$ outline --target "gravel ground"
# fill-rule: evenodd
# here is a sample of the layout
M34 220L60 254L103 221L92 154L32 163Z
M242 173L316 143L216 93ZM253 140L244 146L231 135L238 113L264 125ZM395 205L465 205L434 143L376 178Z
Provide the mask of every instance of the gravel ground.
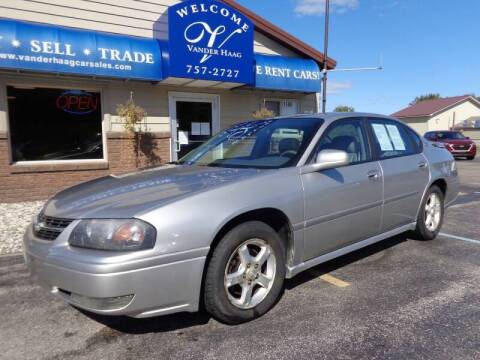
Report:
M30 222L33 215L39 212L45 201L34 201L32 202L6 203L0 203L0 255L5 254L9 254L20 253L22 250L22 239L24 231L29 222Z

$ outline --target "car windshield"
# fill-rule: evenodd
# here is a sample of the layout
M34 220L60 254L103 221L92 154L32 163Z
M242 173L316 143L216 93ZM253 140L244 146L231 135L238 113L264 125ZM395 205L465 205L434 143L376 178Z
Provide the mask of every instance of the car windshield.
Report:
M241 123L221 132L199 147L189 153L177 162L181 164L222 167L272 169L291 166L295 166L323 121L317 118L285 118L283 119L272 119L253 121Z
M440 139L451 139L458 140L465 139L465 137L462 133L458 132L441 132L437 133L437 138Z

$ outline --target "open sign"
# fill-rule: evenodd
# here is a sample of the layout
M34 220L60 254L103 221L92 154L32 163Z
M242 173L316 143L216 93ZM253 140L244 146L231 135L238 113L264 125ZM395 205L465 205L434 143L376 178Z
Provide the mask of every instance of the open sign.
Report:
M84 115L92 113L98 109L99 102L99 98L98 94L94 94L82 91L74 90L69 90L59 95L56 100L56 104L57 108L62 110L68 113L78 115Z

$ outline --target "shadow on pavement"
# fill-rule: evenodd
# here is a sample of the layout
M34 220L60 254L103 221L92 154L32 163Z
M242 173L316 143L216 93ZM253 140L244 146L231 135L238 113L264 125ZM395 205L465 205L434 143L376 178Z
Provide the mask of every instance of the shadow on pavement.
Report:
M158 333L182 329L205 324L209 321L211 317L203 311L196 313L181 313L170 315L160 316L143 319L138 319L122 316L108 316L91 313L81 309L77 308L78 311L91 319L117 331L130 334L135 334Z
M324 263L312 268L314 272L306 270L293 278L286 281L285 285L285 289L290 290L300 285L316 278L321 275L326 274L343 267L395 246L408 240L409 233L405 233L387 239L350 253Z

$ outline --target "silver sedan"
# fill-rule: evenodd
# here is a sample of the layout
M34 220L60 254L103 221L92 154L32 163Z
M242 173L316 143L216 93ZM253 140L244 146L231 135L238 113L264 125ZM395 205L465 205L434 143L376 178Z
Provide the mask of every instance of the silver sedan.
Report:
M218 320L232 324L248 321L265 314L282 295L284 280L321 263L403 232L411 231L411 236L424 240L434 239L441 228L445 207L456 198L459 186L455 161L445 149L425 140L404 124L386 116L358 113L343 114L309 115L245 122L221 132L174 164L118 176L112 175L75 186L59 193L50 200L28 228L24 238L25 258L34 279L52 293L76 306L95 313L128 316L142 318L184 311L195 312L201 305Z

